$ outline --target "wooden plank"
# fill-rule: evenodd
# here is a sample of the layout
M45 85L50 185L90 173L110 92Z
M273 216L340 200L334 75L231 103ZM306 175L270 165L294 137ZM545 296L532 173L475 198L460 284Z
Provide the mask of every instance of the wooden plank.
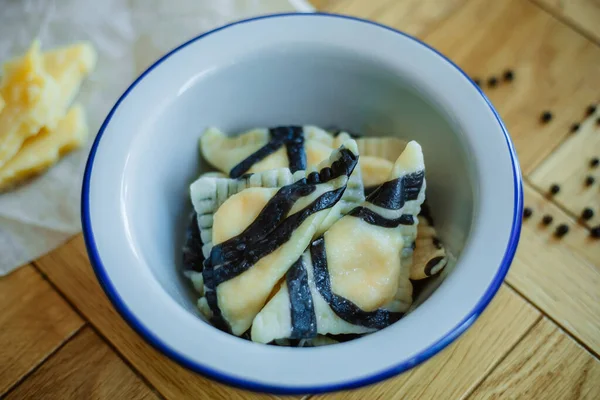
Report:
M37 265L69 300L75 304L80 311L115 347L121 355L125 358L165 397L171 399L189 398L240 399L261 399L275 397L235 389L210 380L183 368L160 353L150 346L131 329L114 309L99 285L89 263L82 236L79 235L64 246L36 261Z
M596 0L532 0L537 4L544 8L557 17L563 19L568 23L595 40L600 44L600 3Z
M600 362L582 348L547 319L542 319L477 389L469 399L539 399L551 400L573 399L571 400L588 399L592 400L600 398Z
M520 0L495 1L471 0L438 24L425 38L426 41L450 57L471 75L484 79L492 75L500 78L505 69L513 69L516 77L512 83L501 83L495 89L486 88L486 92L506 123L516 146L523 171L527 174L540 162L566 137L573 122L579 121L586 106L598 100L600 89L600 47L571 29L531 2ZM551 110L555 116L549 124L541 124L539 117L544 110Z
M596 355L600 354L600 279L600 266L597 246L592 250L582 227L578 227L566 214L542 198L526 185L525 196L525 203L535 209L532 218L524 223L517 255L507 277L507 282L549 316L593 351ZM548 213L553 215L555 223L566 222L570 225L570 232L560 240L553 236L550 229L540 227L538 220L545 210L552 210Z
M399 1L387 0L372 0L368 1L360 0L332 0L328 1L324 1L320 9L327 11L371 19L377 22L388 25L405 32L417 36L422 36L440 21L449 15L459 7L464 4L467 0L447 0L442 2L438 1L408 0Z
M20 385L7 395L7 400L14 399L39 399L43 398L52 399L154 399L158 398L150 389L90 328L85 328L62 348Z
M30 371L42 362L64 342L82 327L84 323L78 315L42 277L33 266L29 265L20 268L9 275L0 279L0 396L21 379Z
M460 398L472 390L539 319L540 313L528 304L508 287L503 286L489 307L475 324L461 338L435 357L416 368L397 377L388 380L380 384L357 390L317 396L317 399L400 399L435 399L442 398L455 399Z
M531 217L524 219L524 225L530 233L532 231L539 237L549 244L564 247L579 256L586 259L591 264L597 266L600 270L600 240L592 238L588 229L578 223L572 216L568 215L552 201L534 189L530 184L526 183L524 187L525 202L525 206L531 208L533 213ZM569 232L561 238L556 238L555 233L557 226L564 223L569 227ZM542 220L545 215L552 216L552 222L548 225L544 225Z
M594 217L583 222L588 226L600 225L600 165L593 167L589 164L593 158L600 158L600 104L597 111L582 122L578 131L570 136L546 159L537 167L529 177L532 183L543 192L548 192L551 185L556 184L560 185L560 191L551 198L577 217L581 216L583 209L588 208L593 209ZM585 181L589 175L595 179L594 183L588 186ZM600 252L600 240L596 244ZM600 18L597 23L600 25Z

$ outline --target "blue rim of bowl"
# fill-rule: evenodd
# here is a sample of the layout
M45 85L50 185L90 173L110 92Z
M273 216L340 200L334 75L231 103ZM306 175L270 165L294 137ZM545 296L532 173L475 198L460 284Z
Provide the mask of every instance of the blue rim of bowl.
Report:
M81 213L83 233L90 260L98 280L113 305L128 324L153 347L185 367L222 383L248 390L280 394L312 394L356 388L375 383L404 372L427 360L442 350L464 332L481 314L498 291L507 273L516 252L521 230L523 205L523 191L521 173L514 146L505 126L495 109L485 95L466 73L447 57L435 49L415 37L382 24L360 18L337 14L318 12L314 13L282 13L265 15L238 21L222 26L202 34L186 42L167 53L140 75L121 96L108 114L99 131L92 146L85 170L82 189ZM453 328L436 342L413 357L383 371L358 379L342 383L317 386L275 386L247 380L214 370L210 367L191 360L180 354L146 328L126 306L110 280L98 253L91 225L89 198L91 175L96 152L103 134L113 115L121 103L127 96L146 75L173 54L192 43L207 36L230 27L258 20L285 17L296 17L301 18L306 16L346 19L376 26L403 36L416 42L432 51L461 73L475 87L494 115L504 134L512 162L514 183L514 211L510 239L500 266L494 278L484 294L471 312Z

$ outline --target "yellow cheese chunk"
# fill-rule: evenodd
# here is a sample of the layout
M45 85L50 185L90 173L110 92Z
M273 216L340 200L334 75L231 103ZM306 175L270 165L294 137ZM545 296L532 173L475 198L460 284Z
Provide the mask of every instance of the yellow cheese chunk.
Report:
M39 48L39 42L35 41L28 52L23 58L10 61L4 65L4 78L0 86L0 92L6 103L5 109L0 112L0 167L16 154L26 139L38 133L43 126L52 130L64 115L75 96L84 77L88 75L96 64L96 52L89 43L81 43L47 52L42 55Z
M0 191L5 190L26 179L43 171L58 161L61 155L74 149L84 143L88 133L84 110L80 105L74 105L67 114L58 124L56 128L52 130L45 128L37 135L26 140L18 153L0 169Z

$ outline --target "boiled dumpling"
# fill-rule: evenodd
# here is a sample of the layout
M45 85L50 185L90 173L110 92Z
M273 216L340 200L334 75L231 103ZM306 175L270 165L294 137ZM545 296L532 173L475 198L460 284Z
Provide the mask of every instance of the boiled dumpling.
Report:
M332 150L338 148L347 137L333 137L325 131L314 126L287 126L268 129L254 129L234 137L230 137L215 128L210 128L205 131L200 140L201 150L204 157L209 163L232 177L236 178L248 173L254 173L274 169L287 167L293 172L304 170L309 166L315 166L328 158Z
M334 220L327 217L334 212L341 216L343 207L349 207L349 201L340 202L344 197L349 177L357 166L358 156L355 142L350 139L327 160L318 166L292 174L288 169L268 171L244 177L238 180L218 178L200 179L191 186L192 199L196 211L207 258L203 271L205 297L200 299L199 307L217 325L239 336L247 330L275 287L290 267L306 249L316 232L324 230L323 223L334 224Z
M424 162L420 146L415 142L410 142L394 164L388 180L370 195L365 202L337 221L324 235L313 242L308 250L293 264L279 290L252 322L251 340L264 343L283 338L309 338L321 334L362 333L380 329L398 320L411 305L412 286L409 279L409 266L401 264L401 254L407 243L412 244L416 232L417 216L425 196Z
M444 268L447 262L447 257L446 252L441 242L436 233L435 229L430 223L427 218L419 217L419 223L415 243L415 247L412 256L410 272L410 279L415 280L424 279L436 274Z

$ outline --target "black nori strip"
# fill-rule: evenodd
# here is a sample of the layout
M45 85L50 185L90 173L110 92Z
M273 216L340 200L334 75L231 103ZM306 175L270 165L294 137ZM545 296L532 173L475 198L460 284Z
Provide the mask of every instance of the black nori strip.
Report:
M376 190L377 190L379 186L369 186L364 188L364 193L366 197L367 197L371 194Z
M382 216L370 209L365 207L358 206L351 210L347 215L359 218L368 223L372 225L375 225L387 228L395 228L401 225L414 225L414 218L412 215L406 214L401 215L399 218L391 219L386 218Z
M428 261L424 269L424 271L425 275L430 276L432 275L431 271L445 258L441 256L440 256L432 258Z
M332 291L329 273L327 265L327 260L324 237L320 237L311 244L310 250L313 266L315 282L317 289L338 317L349 323L375 329L382 329L399 320L405 313L393 312L387 310L379 309L372 311L365 311L349 300L341 296L336 295Z
M214 279L212 283L216 286L226 281L234 278L244 272L261 259L274 251L290 239L297 228L311 215L325 209L333 207L339 200L342 196L345 188L341 188L333 191L327 192L320 196L306 208L299 212L285 219L268 237L264 238L259 241L252 243L252 250L245 252L237 252L237 257L230 259L219 268L213 269L214 273ZM212 251L211 253L211 264L215 265ZM216 259L221 262L217 255Z
M388 209L397 210L403 207L406 201L416 200L422 187L424 179L424 171L417 172L408 174L402 177L385 182L369 195L366 200L375 205Z
M186 230L185 243L182 250L182 262L183 270L190 270L198 272L202 272L202 268L204 260L204 256L202 250L203 245L197 220L197 215L194 211L191 215L191 219Z
M299 126L289 126L285 127L277 127L269 129L270 139L268 143L239 163L230 171L230 177L234 178L238 178L242 176L255 164L275 152L280 148L285 145L286 147L290 170L293 172L306 169L306 154L304 148L304 137L303 128Z
M314 338L317 334L317 325L315 312L307 275L306 267L301 256L292 266L288 271L286 275L286 279L289 295L291 318L291 324L292 330L290 339Z

